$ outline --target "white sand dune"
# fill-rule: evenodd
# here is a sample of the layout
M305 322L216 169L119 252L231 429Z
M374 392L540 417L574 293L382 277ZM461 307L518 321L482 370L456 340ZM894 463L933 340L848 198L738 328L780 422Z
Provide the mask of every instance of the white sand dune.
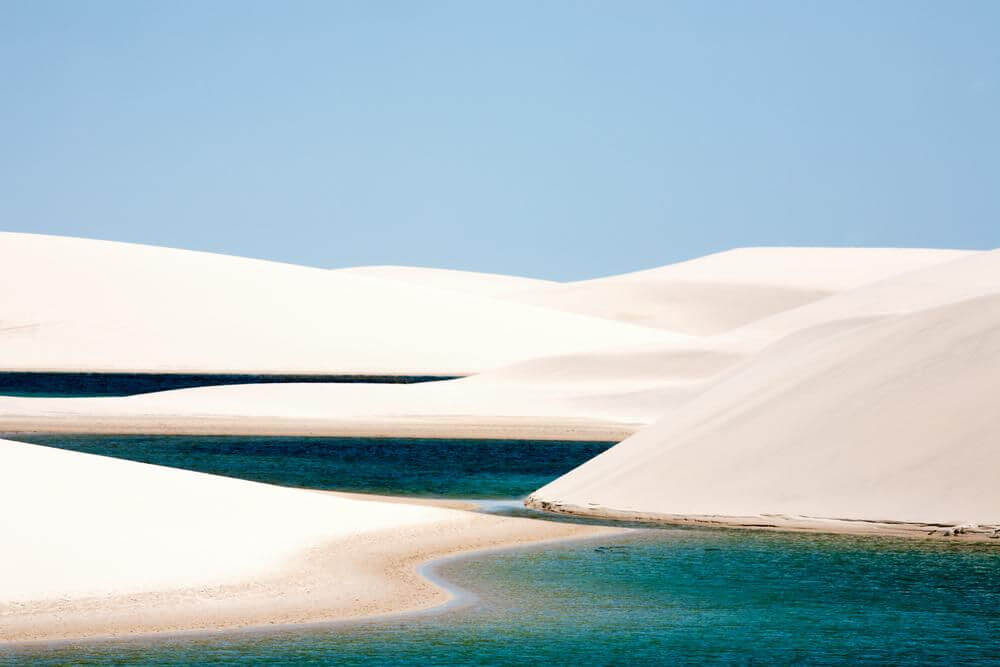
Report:
M563 284L533 292L511 294L508 298L537 305L696 335L718 334L780 312L820 300L830 295L884 279L891 276L965 256L967 251L910 249L853 248L761 248L737 249L644 271Z
M539 358L462 379L410 385L286 383L193 388L126 397L96 398L38 398L0 397L0 431L234 434L343 435L621 440L698 390L704 382L742 358L739 353L704 349L695 341L689 350L680 342L669 345L637 346Z
M663 341L662 331L501 301L486 297L345 273L249 259L129 244L39 235L0 233L0 282L11 287L0 292L0 370L416 375L463 375L537 356L578 352L613 345Z
M22 443L0 440L0 495L7 510L0 517L0 538L3 566L0 570L0 594L3 602L133 593L236 582L279 568L300 551L332 539L395 528L462 519L459 514L440 509L347 500L330 496Z
M801 525L811 519L839 519L868 522L959 525L968 524L1000 525L1000 446L1000 414L993 405L1000 385L1000 252L973 255L840 295L776 317L778 331L806 326L725 373L657 423L532 494L531 504L586 514L627 515L673 520L684 518L763 525Z
M335 269L336 273L361 275L367 277L389 280L412 285L464 292L485 296L504 296L520 292L541 290L562 284L554 281L499 274L468 271L405 266L380 265L354 267Z
M556 341L498 340L498 331L456 341L454 320L446 317L419 323L417 343L407 350L398 348L412 327L386 324L402 295L392 281L422 282L447 288L418 288L416 295L437 304L455 305L451 294L467 283L471 289L523 286L528 279L406 267L361 267L332 273L373 274L378 278L356 278L368 285L366 309L382 315L353 323L358 327L375 327L360 353L344 354L339 323L312 309L307 314L336 332L327 337L322 330L270 320L235 348L243 370L251 363L287 370L356 369L358 359L386 355L365 365L391 375L401 369L454 369L455 359L478 355L477 349L495 346L525 358L462 380L418 386L253 385L182 390L155 395L104 399L20 399L0 397L0 430L37 431L349 435L456 437L501 437L617 440L658 419L702 390L710 380L796 325L750 326L710 338L647 330L654 342L635 342L637 327L623 327L624 335L612 345L585 344L586 350L550 352ZM697 329L705 312L722 313L731 307L701 289L706 285L726 285L725 293L742 302L765 289L777 294L806 290L815 296L915 266L972 255L948 250L744 249L598 282L616 287L591 302L609 308L616 298L657 291L668 282L672 289L692 289L685 299L698 308L685 310L657 300L630 301L648 317L684 319L682 329ZM213 270L228 262L243 268L247 280L292 272L303 279L285 292L314 294L316 270L202 254L97 242L94 247L113 256L99 276L118 290L120 281L109 278L130 253L156 256L154 276L163 276L181 258L192 256ZM206 355L229 335L214 327L203 340L181 339L162 351L144 350L147 365L163 367L163 359L193 353L204 367L227 357ZM566 320L552 330L549 315L539 307L513 311L491 298L471 301L479 311L521 318L521 331L565 332ZM205 299L184 290L193 311L174 312L169 322L132 303L125 329L133 328L136 319L155 318L164 331L178 332L204 316ZM303 336L289 363L278 366L270 359L289 344L262 345L260 331L273 338ZM813 316L801 316L802 326L845 317L840 309L823 309L821 299ZM72 250L84 242L48 237L28 237L37 248L68 245ZM275 316L270 304L265 308L242 307L232 317ZM246 284L216 288L242 303L248 298ZM449 363L427 366L427 356L443 354L446 344L456 346ZM55 350L75 361L73 340L59 339ZM768 301L767 312L799 303L778 298ZM138 338L123 347L126 356L144 345ZM594 327L595 318L575 318L573 324ZM33 335L16 328L11 336L21 341ZM97 332L102 324L88 315L83 318ZM860 266L843 277L843 265L852 262ZM246 329L223 317L224 329ZM557 283L533 294L562 289ZM91 292L89 304L106 299ZM58 311L48 302L37 310ZM136 297L128 290L114 299ZM590 339L614 335L615 328ZM111 356L112 350L102 342L102 351ZM784 312L808 311L809 306ZM759 320L766 324L780 315Z
M575 404L576 393L526 386L464 386L457 381L412 385L287 383L202 387L126 397L100 398L36 398L0 397L0 432L124 433L335 436L551 439L618 441L652 419L631 401L599 411ZM659 405L647 405L646 411L659 409Z
M994 293L997 288L997 252L962 252L956 257L921 268L903 272L798 308L787 310L759 320L732 332L732 336L747 342L756 341L770 342L782 336L824 323L850 320L873 319L909 313ZM955 251L940 251L949 254Z
M417 575L415 564L435 556L472 549L598 533L592 529L402 503L361 500L328 493L291 489L9 441L0 440L0 533L0 640L47 639L197 628L215 628L352 617L440 603L448 595Z
M919 489L932 469L912 457L943 457L959 446L963 427L922 424L934 414L931 387L947 387L972 412L954 417L971 426L984 405L992 358L970 368L946 366L946 351L971 339L988 348L990 300L1000 285L998 254L955 251L864 249L746 249L600 281L588 303L608 318L619 295L649 323L685 331L721 331L711 336L688 335L504 303L525 293L493 298L460 294L453 271L432 278L436 288L402 285L434 271L377 267L376 278L170 250L16 234L22 270L45 254L72 259L66 265L79 268L81 247L98 255L100 270L80 280L73 300L48 279L38 291L42 306L23 296L12 297L5 358L39 367L38 356L20 356L38 337L68 364L78 363L74 343L40 317L45 312L91 328L81 340L83 367L94 363L93 331L111 332L98 348L114 368L133 367L139 349L147 366L178 369L181 354L207 368L222 356L225 368L326 371L377 370L388 374L477 366L481 373L461 380L409 386L286 384L198 388L123 398L87 399L0 398L0 429L14 431L198 433L620 439L656 423L535 495L536 502L594 511L678 515L759 516L765 514L923 522L986 521L996 507L973 484L961 499L928 481L937 509L898 494L907 483ZM914 476L877 489L864 485L890 474L863 458L871 449ZM908 408L928 439L918 448L891 436ZM341 332L338 318L324 319L299 299L317 300L321 291L351 317ZM148 346L157 326L180 337L155 350ZM239 306L214 319L207 314L224 294ZM269 297L251 302L248 288L268 276ZM278 364L268 341L281 351L296 334L302 341ZM144 295L174 293L163 308L141 304ZM857 402L887 408L856 416L843 411ZM486 331L505 318L521 318L513 330ZM940 325L941 312L971 329L952 330ZM231 332L252 330L251 321L265 333L242 341ZM671 295L692 287L679 302L659 299L664 284ZM410 317L415 303L438 314L430 318ZM198 278L179 289L169 277L177 273ZM121 331L143 333L143 342L123 341ZM559 340L575 327L586 331L568 343ZM533 292L537 297L567 288L556 284ZM30 314L38 323L38 332L20 327ZM126 289L131 267L144 278ZM917 381L939 372L936 386ZM488 277L489 285L512 284L502 278ZM990 463L990 451L969 454ZM752 305L742 311L729 298ZM130 365L115 356L114 342ZM227 340L236 351L218 351ZM738 452L755 451L749 463ZM101 329L106 320L121 328Z

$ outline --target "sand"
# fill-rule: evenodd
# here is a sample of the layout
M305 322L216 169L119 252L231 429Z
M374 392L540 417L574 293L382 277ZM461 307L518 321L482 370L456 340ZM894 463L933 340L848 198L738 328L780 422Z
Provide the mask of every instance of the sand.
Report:
M481 438L601 441L619 441L643 425L624 410L597 417L563 399L565 394L542 389L528 390L478 388L444 382L422 385L313 384L239 385L188 389L129 397L64 399L0 397L0 432L129 433L202 435L260 435L378 437Z
M666 341L665 332L601 319L553 311L459 291L439 289L347 273L237 257L112 242L27 234L0 233L0 282L19 288L0 291L0 371L87 371L350 375L465 375L538 356L571 353L613 345Z
M826 307L827 302L857 299L851 287L918 267L946 264L955 259L975 257L971 252L900 249L751 248L727 252L652 270L569 285L586 293L586 302L607 316L621 300L642 314L642 319L672 316L681 330L698 330L708 317L717 329L735 311L731 300L754 304L755 320L747 310L725 322L736 327L707 337L647 328L654 341L631 341L635 327L615 343L574 351L542 352L543 344L519 346L525 357L460 380L408 386L284 384L199 388L124 398L78 399L24 399L0 397L0 431L119 433L365 436L620 440L653 423L705 389L715 377L760 352L768 344L799 329L847 319L861 307ZM360 267L331 273L372 276L364 279L384 286L381 292L370 291L371 307L390 311L399 295L384 285L428 284L438 304L448 301L462 290L508 292L506 299L557 292L566 286L532 279L407 267ZM185 252L94 242L120 264L131 253L162 253L160 273ZM296 269L313 274L313 270L188 252L213 268L217 262L249 263L248 277ZM543 333L550 330L541 308L502 314L521 318L526 327ZM668 285L671 291L686 290L683 301L693 308L642 296L657 293ZM439 340L452 345L452 319L425 323L428 332L437 327ZM300 354L317 360L313 369L345 355L335 351L322 357L307 345ZM496 344L492 336L461 341L455 352ZM32 236L32 242L74 248L84 241ZM415 344L403 366L412 370L427 349ZM391 356L395 352L378 348L380 332L374 333L370 353ZM476 299L479 309L499 309L495 299ZM172 350L148 351L154 367ZM780 295L811 293L807 305ZM187 353L203 354L197 341L189 341ZM149 316L146 308L130 311L130 319ZM399 339L411 330L394 327L390 333ZM929 293L918 284L902 293ZM242 285L226 288L241 299ZM381 361L369 367L392 373ZM591 289L595 285L615 285L614 290ZM759 300L763 288L775 297Z
M539 291L561 284L553 281L491 273L419 267L385 265L387 266L365 266L335 269L336 273L359 275L412 285L463 292L484 296L499 297L530 291Z
M447 600L448 594L419 576L415 567L428 559L459 552L545 540L603 534L606 529L485 515L388 499L373 501L355 495L299 490L0 440L0 499L8 510L0 518L0 641L44 640L341 619L427 607Z
M1000 415L994 405L1000 382L1000 252L974 255L897 277L776 316L775 330L796 322L806 327L782 338L713 380L698 394L639 433L532 494L529 505L589 515L766 526L867 530L873 525L922 533L961 530L994 536L1000 524L1000 487L995 483L1000 466Z
M1000 385L1000 253L895 249L744 249L627 275L561 285L494 275L397 267L326 270L134 245L17 234L0 235L0 277L24 288L0 293L0 370L469 375L460 379L419 385L276 384L194 388L125 398L0 398L0 431L408 436L618 440L623 442L532 494L529 504L546 510L618 518L749 527L1000 539L1000 418L994 404ZM416 564L438 555L534 540L586 535L597 529L475 514L455 508L296 490L0 441L0 497L10 509L0 519L0 637L11 639L71 637L343 618L433 605L447 596L416 574Z
M824 299L831 295L900 274L969 255L967 251L881 248L765 248L737 249L648 270L564 284L508 296L521 302L696 335L712 335L722 333L774 314Z
M358 384L262 384L194 388L127 397L99 398L34 398L0 397L0 432L51 432L268 435L296 435L544 439L617 441L627 437L697 391L704 383L746 356L717 342L714 348L699 342L621 347L528 360L462 379L411 385Z

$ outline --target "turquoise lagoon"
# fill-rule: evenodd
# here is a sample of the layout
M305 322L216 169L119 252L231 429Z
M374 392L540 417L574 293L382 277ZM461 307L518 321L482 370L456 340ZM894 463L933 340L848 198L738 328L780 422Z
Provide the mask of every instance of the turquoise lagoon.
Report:
M784 664L999 663L1000 550L986 546L952 545L915 541L700 529L641 530L627 536L494 553L445 561L432 568L431 575L467 593L457 603L437 611L367 621L258 631L77 643L16 649L7 657L39 665L184 664L441 664L569 664L780 663Z
M29 664L237 664L578 664L778 663L782 664L931 663L1000 664L1000 550L997 545L694 528L636 529L625 535L467 556L429 564L426 574L461 593L455 602L433 611L371 620L244 631L66 643L0 649L0 661ZM462 470L465 459L484 463L487 450L470 448L467 441L437 441L435 456L448 462L447 470ZM382 493L439 489L445 476L440 471L417 485L409 475L399 487L380 482ZM504 475L495 470L487 480L491 490L520 488L524 477L498 482ZM441 495L487 497L494 493L468 494L469 482L455 473L453 490ZM358 465L376 465L357 452L378 458L386 452L355 443ZM549 452L566 454L563 469L575 465L574 443L560 443ZM233 476L246 469L245 452L234 456ZM80 445L89 438L72 438L73 448L94 451L99 447ZM303 464L292 456L287 467Z

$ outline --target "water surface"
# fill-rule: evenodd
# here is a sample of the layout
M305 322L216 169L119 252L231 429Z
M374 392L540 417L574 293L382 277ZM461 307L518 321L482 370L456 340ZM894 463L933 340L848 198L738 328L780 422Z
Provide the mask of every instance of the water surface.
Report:
M124 396L168 390L206 386L246 384L293 383L384 383L405 384L454 379L456 376L382 376L360 375L222 374L164 373L20 372L0 372L0 395L31 397L81 397Z
M295 487L400 495L460 498L516 498L524 496L610 447L614 443L600 442L380 438L313 438L295 437L198 436L14 435L11 439L154 464Z
M918 541L701 529L643 530L630 536L493 553L443 562L434 574L476 595L474 600L442 612L386 618L382 620L260 631L107 642L85 642L19 651L18 657L39 664L346 664L548 664L781 663L785 664L998 663L996 640L1000 627L1000 550L986 546L951 545Z
M461 604L434 611L365 621L262 630L58 644L0 649L0 662L49 665L60 664L346 664L536 664L793 663L826 664L947 663L1000 664L1000 544L976 545L886 538L810 535L697 528L639 530L628 535L450 559L431 567L434 577L469 593ZM608 447L611 443L397 439L52 435L15 438L88 452L294 486L400 494L474 498L518 498ZM525 515L516 502L494 501L482 503L490 511Z

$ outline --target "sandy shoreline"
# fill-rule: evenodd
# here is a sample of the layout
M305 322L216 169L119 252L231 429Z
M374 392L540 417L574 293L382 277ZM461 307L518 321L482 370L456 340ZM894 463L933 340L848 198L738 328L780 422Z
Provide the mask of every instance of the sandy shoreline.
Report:
M418 573L421 565L438 558L491 549L617 533L621 528L590 526L468 513L461 522L416 527L389 535L373 533L332 542L301 554L275 576L233 585L129 595L0 605L0 642L14 644L200 630L206 631L353 619L428 608L445 603L452 595ZM342 554L346 551L357 555L346 563Z
M530 497L524 502L527 507L552 514L615 521L635 522L658 526L698 526L707 527L872 536L945 539L958 542L982 542L1000 545L1000 525L866 520L772 514L740 516L674 514L620 510L595 506L586 507L568 504L554 503Z
M233 585L127 595L0 605L0 646L17 647L72 640L116 638L171 633L206 632L352 620L431 609L452 600L454 594L421 572L436 561L480 552L577 539L588 539L627 532L628 528L574 524L462 512L467 515L462 522L416 526L402 533L396 530L351 537L304 551L276 575ZM996 542L1000 527L971 527L955 532L941 525L772 516L747 517L671 516L568 507L543 507L547 511L560 514L665 525L680 525L916 538L947 537L949 542ZM340 497L461 509L472 505L458 501L319 491ZM345 551L357 555L347 564L342 556ZM529 500L527 506L542 510L541 503Z
M447 599L449 595L418 574L418 564L443 556L477 550L606 533L616 529L490 515L464 510L470 503L296 489L0 439L0 500L11 510L0 515L0 642L39 641L289 624L354 618L433 606Z
M172 415L126 416L119 418L80 414L59 415L51 414L8 414L0 414L0 433L12 435L31 433L146 435L185 435L200 436L223 435L249 436L382 437L461 439L559 440L609 442L622 440L639 430L643 424L569 418L515 417L439 416L387 418L379 417L357 419L345 418L314 419L263 417L213 417Z

